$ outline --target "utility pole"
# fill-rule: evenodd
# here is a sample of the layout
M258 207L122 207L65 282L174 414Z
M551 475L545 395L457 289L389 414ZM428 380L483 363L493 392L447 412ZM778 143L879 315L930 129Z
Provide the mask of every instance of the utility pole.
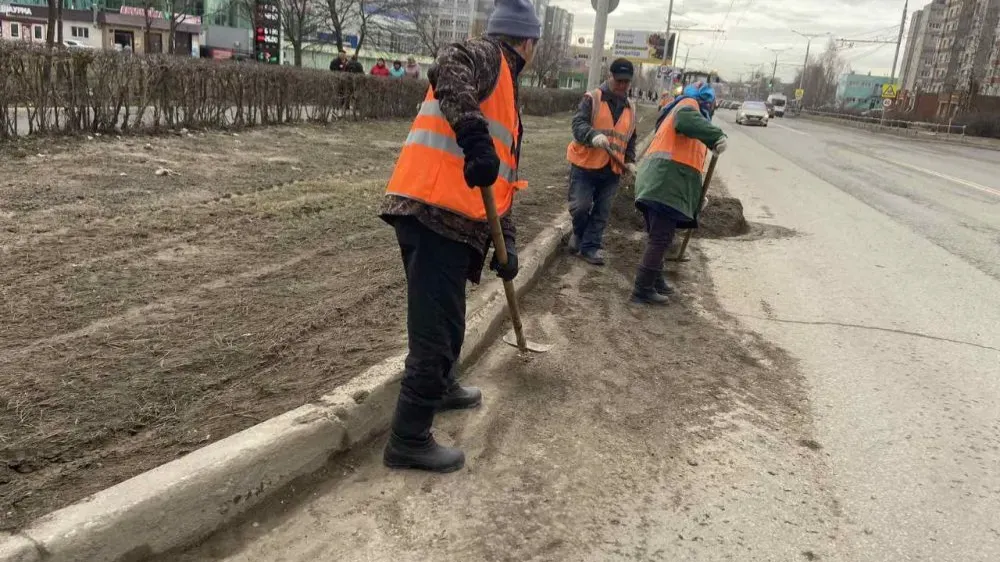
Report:
M604 46L608 15L609 7L609 0L597 0L597 11L594 28L594 41L591 54L590 65L588 79L588 90L592 90L596 88L600 85L602 77Z
M689 57L691 48L703 45L703 43L695 43L697 44L687 45L686 48L686 54L685 56L683 68L687 69L688 65Z
M904 5L898 38L890 78L890 83L894 88L895 84L895 78L898 60L905 27L908 8L908 0L904 0ZM883 110L881 114L880 125L884 123L886 110Z
M897 43L896 44L896 48L893 65L890 78L890 83L894 84L898 60L905 27L908 8L908 0L905 0Z
M669 53L670 41L671 33L672 15L674 4L674 0L670 0L668 7L668 13L666 23L666 29L663 64L665 66L673 65L673 53ZM674 48L675 53L677 49L677 45L675 41Z
M775 56L770 86L770 92L768 93L773 93L773 86L776 75L776 71L778 63L779 54L788 50L787 48L779 49L767 48L767 50L774 52Z
M812 39L829 35L829 33L815 34L807 34L792 30L792 32L807 39L807 48L798 87L800 89L804 89L805 80L809 57Z

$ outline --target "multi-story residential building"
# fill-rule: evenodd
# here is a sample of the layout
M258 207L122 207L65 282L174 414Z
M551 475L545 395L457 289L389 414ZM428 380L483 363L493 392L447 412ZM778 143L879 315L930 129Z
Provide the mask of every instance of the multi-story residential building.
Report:
M556 41L568 47L572 41L573 22L574 16L566 10L562 8L554 6L547 6L545 13L545 17L540 21L543 21L543 39Z
M998 22L997 35L991 48L981 92L982 94L992 96L1000 96L1000 22Z
M922 9L915 12L912 16L902 69L902 81L903 89L910 92L925 92L930 90L934 66L935 55L943 28L946 0L935 0Z
M941 32L937 38L926 91L947 95L965 92L979 92L986 81L988 61L997 37L997 25L1000 12L1000 0L945 0L941 24Z

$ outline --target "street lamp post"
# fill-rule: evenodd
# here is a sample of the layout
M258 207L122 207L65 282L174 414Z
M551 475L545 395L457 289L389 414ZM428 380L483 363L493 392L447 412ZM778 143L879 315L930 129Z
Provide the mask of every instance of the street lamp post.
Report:
M829 35L829 33L815 34L807 34L792 30L792 32L807 39L807 48L806 53L798 86L799 89L804 89L804 82L808 65L808 63L811 45L811 39Z

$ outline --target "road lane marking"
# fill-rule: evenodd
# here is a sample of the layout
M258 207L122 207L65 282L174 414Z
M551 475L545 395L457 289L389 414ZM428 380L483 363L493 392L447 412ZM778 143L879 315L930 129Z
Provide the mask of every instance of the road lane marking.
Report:
M910 164L871 154L866 154L872 158L879 160L898 166L906 168L946 180L974 189L999 197L1000 197L1000 190L995 189L967 180L951 176L932 170Z
M779 124L771 119L770 124L782 129L790 131L797 134L804 135L808 136L808 133L801 131L795 129L784 125Z

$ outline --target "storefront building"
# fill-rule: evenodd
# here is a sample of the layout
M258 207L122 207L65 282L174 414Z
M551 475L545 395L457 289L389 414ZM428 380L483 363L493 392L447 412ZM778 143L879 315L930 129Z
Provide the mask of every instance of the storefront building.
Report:
M138 53L155 54L167 53L169 49L170 20L160 11L136 7L122 6L118 13L109 12L101 13L98 17L104 31L103 44L104 49ZM199 57L200 46L201 17L177 14L174 54Z

